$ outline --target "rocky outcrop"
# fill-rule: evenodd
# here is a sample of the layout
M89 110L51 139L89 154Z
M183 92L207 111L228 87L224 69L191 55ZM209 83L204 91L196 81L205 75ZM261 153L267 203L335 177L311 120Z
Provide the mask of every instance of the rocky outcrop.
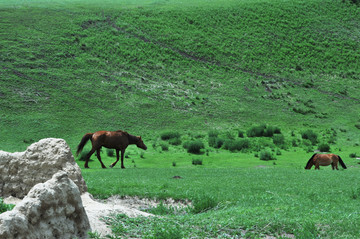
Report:
M5 238L9 239L16 238L26 238L30 239L34 238L86 238L90 227L89 221L81 200L79 187L72 181L64 171L60 171L54 175L51 179L46 182L35 185L28 194L13 210L0 214L0 238Z
M87 192L87 186L81 174L81 171L79 167L76 163L68 145L63 139L49 138L40 140L40 141L29 146L25 152L10 153L0 150L0 196L5 197L11 196L19 198L23 198L30 190L36 184L45 182L53 177L52 176L60 170L65 171L70 179L78 186L81 193Z

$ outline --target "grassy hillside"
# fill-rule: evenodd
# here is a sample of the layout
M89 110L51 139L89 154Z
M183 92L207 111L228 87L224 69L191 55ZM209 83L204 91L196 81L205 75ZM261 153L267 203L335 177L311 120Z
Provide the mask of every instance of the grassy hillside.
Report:
M321 132L331 128L343 132L339 143L352 145L359 143L359 130L354 126L360 123L359 106L360 50L360 8L340 1L263 1L257 0L235 1L168 1L64 1L21 1L14 0L0 2L1 22L0 129L0 144L2 150L23 150L31 141L46 137L64 137L73 148L84 133L103 129L110 130L121 129L153 139L166 129L185 131L207 132L211 129L226 130L242 129L247 130L251 125L264 123L278 126L284 131L299 131L311 128Z

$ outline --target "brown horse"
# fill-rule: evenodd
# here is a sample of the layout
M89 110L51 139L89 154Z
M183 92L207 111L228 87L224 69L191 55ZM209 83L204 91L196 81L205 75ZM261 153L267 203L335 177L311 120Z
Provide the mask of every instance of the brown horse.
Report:
M306 165L305 168L306 169L311 169L312 166L315 165L315 171L316 169L320 170L319 166L327 166L331 164L334 171L335 167L338 171L338 161L345 170L347 168L343 161L339 155L331 154L317 154L315 153L309 160Z
M77 148L77 155L80 153L87 142L90 138L92 144L92 148L88 154L86 155L84 168L88 168L88 161L92 154L96 151L97 153L97 157L101 164L102 168L106 168L101 159L100 154L100 150L102 146L112 149L116 149L116 154L117 160L110 165L111 168L114 167L119 160L119 151L121 151L121 168L125 168L123 163L125 150L131 144L136 144L136 146L142 149L146 150L147 148L143 141L141 137L130 135L129 133L119 130L117 131L98 131L94 133L88 133L84 135L80 143Z

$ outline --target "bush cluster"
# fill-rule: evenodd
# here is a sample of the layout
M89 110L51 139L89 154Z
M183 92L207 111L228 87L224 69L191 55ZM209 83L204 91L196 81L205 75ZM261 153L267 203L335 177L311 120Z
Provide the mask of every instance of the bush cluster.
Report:
M316 133L309 129L310 130L307 130L301 133L302 139L305 139L309 140L312 144L312 145L316 145L318 142L318 135Z
M204 152L200 151L205 148L204 143L202 141L198 140L194 141L188 141L183 144L183 147L188 150L187 151L188 153L197 154L201 154Z
M271 137L275 134L281 134L281 132L280 128L273 126L268 126L264 124L263 125L255 126L252 127L246 131L248 137Z
M250 148L250 141L247 139L241 139L237 140L231 139L226 139L224 143L224 149L234 152L235 151L239 151Z
M193 159L192 162L193 165L202 165L202 160L200 159Z
M208 142L210 147L217 148L217 149L222 147L224 143L224 139L221 138L217 136L213 137L209 137L209 141Z
M181 140L181 136L179 132L169 131L168 131L161 133L161 135L160 136L162 140L164 140L168 141L169 144L174 145L181 145L182 141Z
M318 150L321 152L330 152L330 146L326 143L322 143L318 146Z
M260 160L268 161L271 160L276 160L275 156L269 151L267 150L262 150L260 153Z
M172 131L168 131L161 133L161 135L160 136L162 140L169 140L175 138L180 138L181 134L180 136L180 133Z

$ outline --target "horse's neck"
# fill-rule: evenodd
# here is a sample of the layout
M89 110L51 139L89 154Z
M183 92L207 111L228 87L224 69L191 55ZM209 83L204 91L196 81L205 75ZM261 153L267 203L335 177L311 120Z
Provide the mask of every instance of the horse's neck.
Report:
M138 138L135 136L129 134L128 136L129 144L136 144L138 142Z

